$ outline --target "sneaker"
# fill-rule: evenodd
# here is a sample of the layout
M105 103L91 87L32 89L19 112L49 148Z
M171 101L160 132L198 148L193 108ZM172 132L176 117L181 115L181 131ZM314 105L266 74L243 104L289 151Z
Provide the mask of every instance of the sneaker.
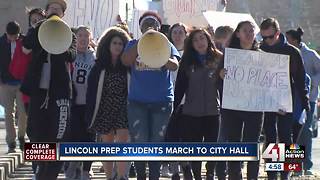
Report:
M293 172L292 175L294 177L301 177L302 175L302 171L298 172Z
M183 175L185 180L192 180L193 179L193 175L192 174L190 165L186 165L188 166L183 167Z
M24 149L25 142L25 138L24 137L20 137L18 138L19 142L19 147L22 152Z
M8 151L8 153L16 153L16 152L15 148L9 148Z
M306 175L310 176L314 175L312 171L310 170L305 170L304 175Z
M104 167L102 165L99 169L100 174L101 173L104 173Z
M129 172L129 178L135 178L136 176L135 168L133 164L131 164Z
M161 174L162 177L171 177L171 175L169 169L169 164L166 163L162 165Z
M8 153L15 153L16 152L15 147L16 149L16 144L14 141L12 144L11 142L8 146Z
M81 175L81 169L80 171L81 163L79 162L69 162L69 165L66 171L65 170L65 174L66 178L73 179L79 179L79 178Z

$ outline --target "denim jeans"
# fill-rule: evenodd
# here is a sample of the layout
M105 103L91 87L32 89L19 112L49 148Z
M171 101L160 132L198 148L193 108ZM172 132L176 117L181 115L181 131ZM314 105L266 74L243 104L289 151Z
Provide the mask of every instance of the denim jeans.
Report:
M303 166L305 170L309 170L311 169L313 165L312 158L312 152L311 154L312 148L312 127L313 115L315 110L316 102L310 102L310 107L311 107L309 112L307 112L307 118L302 130L299 143L300 144L304 145L305 147L306 152L304 162L304 166Z
M172 111L172 102L147 103L143 103L134 101L129 101L128 106L128 114L129 130L131 137L131 142L160 142L164 141L164 137L169 118ZM149 179L159 179L160 175L160 162L153 161L148 163L149 165ZM137 178L138 180L142 179L146 179L146 162L139 161L135 163L137 174Z

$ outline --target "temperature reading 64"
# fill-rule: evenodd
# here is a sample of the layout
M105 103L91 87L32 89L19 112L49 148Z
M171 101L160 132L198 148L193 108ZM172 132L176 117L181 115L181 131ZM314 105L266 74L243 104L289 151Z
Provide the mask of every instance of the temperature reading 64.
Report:
M301 163L284 163L284 170L287 171L293 171L298 172L302 170Z

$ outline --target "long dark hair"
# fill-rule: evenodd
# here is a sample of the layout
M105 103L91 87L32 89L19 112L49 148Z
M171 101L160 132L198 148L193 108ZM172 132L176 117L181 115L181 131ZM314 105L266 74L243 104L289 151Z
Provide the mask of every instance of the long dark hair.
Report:
M191 32L186 40L184 51L182 58L182 66L187 66L195 64L199 64L200 63L196 60L198 52L194 49L192 40L197 33L204 33L205 37L207 38L208 44L207 55L206 60L210 61L214 61L216 59L220 59L222 56L221 52L217 49L214 43L214 42L211 41L211 37L209 33L204 29L203 28L199 28L191 31Z
M231 38L230 41L229 47L232 48L242 49L240 45L240 39L241 38L237 37L237 32L238 34L243 25L248 24L253 25L251 26L255 27L253 23L249 21L243 21L239 23L237 27L233 33ZM251 50L257 50L259 47L259 45L257 41L255 40L254 39Z
M105 31L99 39L98 44L97 50L96 54L97 60L96 62L104 66L107 70L111 70L113 68L112 61L111 63L112 56L110 50L110 46L111 42L114 37L119 37L123 42L124 48L130 39L130 37L127 32L126 33L123 29L116 27L111 27ZM119 60L121 56L120 54L119 58ZM124 66L121 64L120 62L121 66Z
M299 45L301 43L303 34L304 34L304 30L300 27L298 27L297 30L293 30L293 29L286 32L286 34L290 36L294 39L298 41Z

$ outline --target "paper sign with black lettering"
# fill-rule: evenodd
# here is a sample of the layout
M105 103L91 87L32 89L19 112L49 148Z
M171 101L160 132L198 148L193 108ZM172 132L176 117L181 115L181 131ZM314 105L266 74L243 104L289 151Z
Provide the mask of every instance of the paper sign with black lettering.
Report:
M289 65L289 56L277 54L255 51L226 48L225 52L224 67L227 71L227 72L224 78L222 107L226 109L257 112L255 111L276 112L282 110L286 112L292 112L292 98L290 82Z

